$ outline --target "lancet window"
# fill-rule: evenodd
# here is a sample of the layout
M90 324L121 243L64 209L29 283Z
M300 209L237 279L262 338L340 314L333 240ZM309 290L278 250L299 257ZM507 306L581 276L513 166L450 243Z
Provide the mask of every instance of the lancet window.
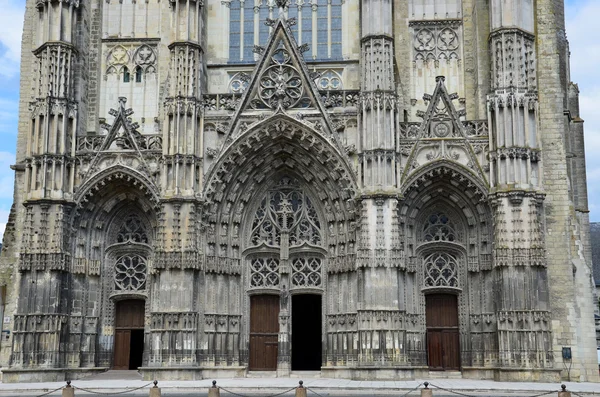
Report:
M250 247L268 247L274 249L277 254L265 254L254 253L249 260L250 274L250 288L279 288L280 278L280 264L284 261L291 265L291 273L290 278L291 288L318 288L322 286L323 257L318 247L323 246L323 238L320 223L317 212L310 198L295 180L284 176L276 186L266 192L253 216L252 227L250 235Z
M439 212L430 215L425 223L424 223L422 231L422 240L425 242L432 242L437 241L454 242L459 240L455 225L446 214Z
M314 245L321 245L322 239L319 221L316 210L308 196L289 178L284 178L274 189L269 191L262 201L255 214L252 225L251 242L254 246L265 244L269 246L282 246L282 232L286 234L290 247L308 243Z
M118 232L117 237L117 242L119 243L130 242L148 244L148 237L143 223L139 216L132 214L126 218Z
M288 18L295 18L297 23L290 28L299 44L308 44L310 48L305 57L317 60L342 59L342 0L291 0L285 9ZM265 25L267 18L276 19L278 15L278 10L275 0L230 0L228 5L230 9L230 29L229 52L231 62L254 61L253 49L255 45L266 45L271 28Z

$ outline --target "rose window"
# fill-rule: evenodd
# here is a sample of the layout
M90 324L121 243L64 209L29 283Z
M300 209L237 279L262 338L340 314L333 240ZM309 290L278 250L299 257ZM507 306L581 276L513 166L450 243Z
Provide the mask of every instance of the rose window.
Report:
M116 289L120 290L131 291L143 290L145 288L147 273L147 266L145 258L138 255L122 255L117 261L115 265L115 279Z
M304 90L300 75L296 69L290 65L290 55L285 49L281 48L274 52L271 58L272 62L272 66L268 67L260 78L260 82L259 97L265 105L271 108L276 108L280 106L284 108L288 108L297 104L303 96Z

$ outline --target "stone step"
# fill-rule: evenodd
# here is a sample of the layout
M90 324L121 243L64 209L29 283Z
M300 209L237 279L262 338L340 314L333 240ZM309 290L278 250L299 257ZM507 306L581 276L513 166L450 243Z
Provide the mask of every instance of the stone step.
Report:
M277 372L275 371L248 371L246 377L249 378L276 378L277 376Z
M316 370L314 371L293 371L290 373L290 377L293 378L305 379L306 378L321 378L321 371Z
M459 371L429 371L429 379L462 379L462 373Z

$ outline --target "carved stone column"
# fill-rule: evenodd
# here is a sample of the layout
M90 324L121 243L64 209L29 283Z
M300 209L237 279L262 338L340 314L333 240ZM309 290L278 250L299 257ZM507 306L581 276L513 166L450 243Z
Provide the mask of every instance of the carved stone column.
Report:
M489 41L492 63L492 90L488 97L488 115L490 122L490 179L492 186L492 204L494 208L495 240L494 247L495 297L499 352L498 363L501 368L548 369L553 367L552 344L547 274L542 220L544 195L540 194L540 148L537 127L538 100L536 75L535 38L533 34L533 7L530 1L520 2L491 1L490 8L491 32ZM511 376L500 374L500 378Z
M357 256L358 288L359 295L357 324L358 330L358 362L367 366L382 360L388 365L398 358L386 352L392 352L394 344L398 345L404 341L394 332L400 322L387 321L387 317L398 314L398 284L397 269L401 256L397 239L398 229L396 209L397 201L395 190L398 186L396 152L394 135L397 113L397 99L394 75L394 44L392 26L392 2L388 0L370 0L362 2L361 68L362 72L359 114L359 123L362 134L357 148L359 159L359 183L363 189L360 237ZM386 321L376 321L377 316L385 316Z
M71 259L68 240L70 232L67 222L73 207L74 162L75 138L77 127L76 75L74 69L78 59L78 51L73 40L73 32L78 25L79 0L41 0L36 3L39 22L36 28L36 36L33 53L35 66L31 76L34 88L30 111L30 128L25 157L25 185L26 208L25 230L22 236L22 249L19 260L19 300L15 317L11 367L24 368L79 366L79 358L69 357L68 342L72 342L75 349L79 351L79 333L69 338L70 279Z
M201 223L202 203L199 199L202 181L202 152L201 125L202 121L201 96L205 68L203 56L203 28L205 13L203 2L198 0L170 0L170 11L174 22L173 40L169 46L170 54L170 75L172 79L164 106L163 148L161 180L163 199L160 211L152 280L155 299L151 304L150 342L147 346L148 361L144 376L153 380L154 373L151 367L164 365L186 367L198 365L201 341L200 330L204 321L202 309L205 297L199 286L204 284L204 262L201 247ZM215 320L210 323L216 327L221 322ZM170 298L159 298L168 293Z

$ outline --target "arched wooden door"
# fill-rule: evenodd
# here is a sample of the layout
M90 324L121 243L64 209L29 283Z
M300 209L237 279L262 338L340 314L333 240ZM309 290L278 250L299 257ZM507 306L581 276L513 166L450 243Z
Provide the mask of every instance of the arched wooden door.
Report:
M428 366L432 370L460 370L460 362L459 329L457 296L449 294L432 294L426 296L426 313Z
M142 365L144 342L144 326L145 302L142 300L125 300L117 302L116 307L115 336L113 369L122 370L136 369Z

